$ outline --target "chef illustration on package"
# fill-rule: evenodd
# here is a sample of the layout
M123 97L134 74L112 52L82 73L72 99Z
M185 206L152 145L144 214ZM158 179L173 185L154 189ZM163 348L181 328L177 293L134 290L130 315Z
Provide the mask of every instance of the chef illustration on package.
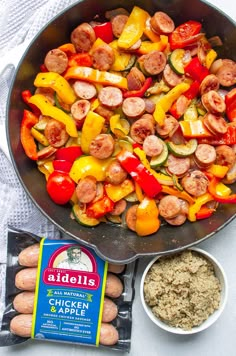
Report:
M77 243L71 240L56 240L42 239L40 246L40 255L36 289L36 302L34 308L32 338L56 340L75 342L83 344L98 345L100 332L102 310L105 288L107 272L107 263L98 257L92 250Z

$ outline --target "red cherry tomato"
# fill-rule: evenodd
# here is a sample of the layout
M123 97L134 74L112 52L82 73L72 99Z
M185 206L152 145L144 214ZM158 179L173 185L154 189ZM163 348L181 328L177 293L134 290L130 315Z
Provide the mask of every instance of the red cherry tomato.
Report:
M74 181L70 178L69 174L65 172L55 171L49 175L47 183L47 191L51 199L57 204L62 205L67 203L70 199L73 194L75 189L75 185Z
M193 43L197 41L198 37L197 35L200 33L201 27L201 23L196 21L191 20L182 24L175 28L175 30L170 34L169 39L170 46L172 50L179 48L184 48L184 47Z

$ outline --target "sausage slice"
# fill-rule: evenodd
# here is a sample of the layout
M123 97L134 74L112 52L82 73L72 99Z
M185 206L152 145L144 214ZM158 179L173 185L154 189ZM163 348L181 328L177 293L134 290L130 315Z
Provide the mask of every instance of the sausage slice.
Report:
M199 170L195 170L190 172L189 172L182 178L181 183L184 189L190 194L196 197L197 197L206 193L209 181L205 174L201 171Z
M208 75L203 79L203 80L200 85L200 94L202 95L212 90L217 91L219 89L220 85L219 79L218 79L216 75L212 74Z
M97 92L96 88L94 84L79 80L78 80L74 82L73 87L74 90L76 94L79 98L89 100L96 96Z
M108 86L101 89L98 95L98 98L101 104L109 108L110 109L115 109L119 107L122 103L123 102L123 98L122 91L118 88Z
M227 166L230 168L232 168L236 160L236 156L234 151L230 146L226 145L221 145L216 147L216 164Z
M157 156L161 154L164 148L163 143L156 135L150 135L146 137L143 143L143 149L145 152L147 156L152 157Z
M130 118L136 118L141 116L145 111L145 103L144 99L137 97L132 97L124 99L122 106L122 109L125 115Z
M95 199L97 191L96 188L96 179L92 176L86 176L79 181L77 186L76 187L76 194L78 198L79 202L84 203L88 203Z
M203 94L201 98L203 106L210 112L214 114L221 114L225 111L226 107L224 100L215 90L211 90Z
M175 25L173 21L166 13L159 11L157 12L156 12L152 18L151 17L150 23L153 30L155 32L158 34L165 34L165 35L169 34L174 31Z
M63 73L66 69L68 65L68 58L66 54L61 50L56 48L49 51L46 56L44 62L44 64L48 70L48 71L53 72L59 73L59 74Z
M160 201L158 206L160 215L165 219L171 219L177 216L181 211L181 203L179 199L175 196L171 195L165 195Z
M124 14L118 14L111 19L112 31L115 37L119 38L123 30L125 25L126 25L128 18L128 16Z
M57 148L63 146L67 141L69 137L64 124L59 121L54 119L50 119L46 125L44 132L46 138L51 146Z
M82 23L73 30L71 34L71 41L74 45L76 49L77 52L89 52L89 51L92 47L92 46L96 39L96 36L94 31L91 25L87 23Z
M225 120L222 116L218 116L211 113L207 113L204 117L203 120L204 124L212 133L217 134L223 134L227 132L227 124Z
M103 159L107 158L111 156L114 150L114 147L115 143L113 137L109 134L100 134L94 139L91 141L89 149L91 155L99 159Z
M115 55L113 49L106 43L99 46L98 46L91 51L91 55L93 63L93 67L101 71L106 71L110 70L111 67L115 60Z
M153 122L149 119L141 118L137 120L131 125L130 131L130 135L132 139L136 142L140 144L143 144L144 141L146 137L147 137L150 135L154 135L155 131Z
M196 162L200 167L205 168L209 167L209 166L215 162L216 158L216 151L214 147L208 144L199 144L197 147L196 151L194 153Z
M175 157L174 155L170 154L169 155L167 161L167 166L168 170L170 173L180 177L187 173L187 172L190 168L190 158L188 157L183 157L185 158L179 157Z
M144 55L140 57L138 61L143 65L144 70L150 75L156 75L162 72L164 69L166 65L166 57L164 53L160 51L154 50L149 53Z

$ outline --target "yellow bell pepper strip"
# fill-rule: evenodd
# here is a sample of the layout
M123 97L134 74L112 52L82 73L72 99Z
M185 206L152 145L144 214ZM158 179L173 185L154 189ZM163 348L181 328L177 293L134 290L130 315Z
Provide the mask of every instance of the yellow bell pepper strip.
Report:
M82 156L75 160L69 173L71 178L72 178L77 184L80 179L90 175L96 178L97 181L104 181L106 177L106 170L108 166L114 158L110 158L102 160L100 160L92 156Z
M160 40L160 35L159 35L152 30L150 23L151 17L147 17L149 18L147 19L145 24L144 33L146 36L147 37L153 42L159 42Z
M105 184L105 190L108 197L114 202L116 202L124 198L135 190L134 184L132 180L128 179L125 179L123 182L117 185L111 184L109 183Z
M49 144L48 140L47 139L44 134L43 134L33 127L31 129L31 133L32 135L36 140L37 141L43 145L44 146L48 146Z
M161 191L161 186L159 182L158 182L151 172L146 169L146 168L136 156L130 152L126 150L122 150L116 157L122 166L140 186L144 192L148 197L154 197L160 193Z
M113 210L114 208L114 203L108 196L104 195L102 198L94 202L87 204L86 209L86 215L90 218L98 219L102 217Z
M136 233L140 236L145 236L150 235L156 232L157 232L160 227L160 219L158 218L159 214L159 213L155 200L145 196L141 203L138 206L136 214L136 220L135 229Z
M150 52L155 50L158 51L164 51L166 48L168 44L168 37L164 35L161 35L159 41L154 43L149 41L142 41L141 45L135 52L141 55L146 54Z
M232 192L232 191L229 186L227 186L223 183L220 181L216 186L216 193L221 196L225 196L223 197L229 196Z
M211 66L214 61L216 60L217 56L217 52L215 50L211 49L207 52L205 60L205 64L206 68L210 69Z
M64 75L65 80L74 79L78 79L94 83L98 83L104 85L109 85L121 88L122 89L126 89L126 91L128 87L126 78L120 75L112 73L105 71L100 71L96 69L90 68L88 67L79 66L75 67L69 67Z
M198 212L196 214L196 220L199 220L206 219L213 215L213 214L216 210L217 209L209 208L206 206L202 206Z
M170 109L172 105L180 96L182 94L188 90L190 86L189 84L185 83L180 83L172 89L166 94L162 97L160 99L156 104L155 109L153 115L157 123L161 126L163 126L166 112Z
M78 134L75 122L72 118L60 109L52 105L49 101L44 95L40 94L35 94L29 99L30 103L36 105L44 116L48 116L57 120L64 124L67 132L70 136L75 137L79 136L78 135Z
M169 186L162 185L162 193L163 193L176 196L177 197L187 201L190 204L194 204L195 200L192 196L190 196L185 190L181 191Z
M229 169L229 167L215 164L212 164L207 170L207 172L211 173L214 176L218 178L224 178L227 173Z
M88 154L89 152L89 147L91 142L97 135L101 133L103 127L105 122L105 118L104 118L98 114L90 110L86 117L82 128L81 137L81 148L83 152L84 153Z
M182 133L185 138L209 138L213 137L212 133L206 128L201 119L197 120L191 121L181 121L179 122Z
M192 222L196 221L196 215L200 210L202 206L206 204L206 203L210 201L215 200L213 196L209 193L206 193L201 196L197 198L196 199L194 203L195 204L190 205L188 213L188 220Z
M38 160L37 147L31 132L32 127L39 121L38 117L31 112L27 110L24 110L23 115L23 117L20 128L20 140L26 155L31 159L34 160Z
M130 129L130 125L128 121L124 119L121 119L119 114L117 114L110 117L110 128L112 132L113 133L117 136L120 137L124 137L129 134Z
M142 36L145 28L146 22L150 15L145 11L139 7L138 6L134 6L127 21L121 34L118 40L118 46L123 49L127 49L129 48L137 42Z
M135 184L135 191L137 198L139 202L143 202L141 201L145 198L144 197L142 190L140 186L136 181Z
M217 193L217 186L220 181L220 179L215 177L213 177L208 186L208 190L211 195L213 196L214 200L220 203L228 203L235 204L236 202L236 194L232 194L227 196L223 196L219 194L219 190Z
M108 44L112 48L115 55L115 60L111 67L111 70L116 71L123 71L128 67L133 56L131 53L126 53L119 51L118 42L118 40L115 40Z
M76 101L76 96L72 88L68 82L60 74L53 72L47 72L45 73L38 73L34 81L34 85L37 87L44 87L48 88L49 87L56 91L57 94L64 103L68 104L72 104Z

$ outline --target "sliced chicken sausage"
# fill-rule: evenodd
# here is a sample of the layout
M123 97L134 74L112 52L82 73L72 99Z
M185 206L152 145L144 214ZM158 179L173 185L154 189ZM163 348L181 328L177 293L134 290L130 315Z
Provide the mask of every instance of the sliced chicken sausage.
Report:
M54 119L50 119L47 124L44 131L45 136L51 146L57 148L63 146L67 141L69 137L64 124L59 121Z
M99 159L103 159L107 158L111 156L114 150L114 147L115 143L113 137L109 134L100 134L94 139L91 141L89 149L91 155Z
M71 41L74 45L76 49L77 52L89 52L92 47L92 46L96 39L96 36L94 31L91 25L87 23L82 23L73 30L71 34Z
M117 160L113 160L109 165L106 170L106 180L107 182L112 184L117 185L123 182L127 177L127 173Z
M74 82L73 87L74 90L76 94L79 98L89 100L96 96L97 92L96 88L94 84L79 80L78 80Z
M171 195L165 195L160 201L158 206L160 215L165 219L171 219L177 216L181 211L181 203L179 199L175 196Z
M76 194L78 198L79 202L84 203L88 203L95 199L97 191L96 188L96 179L92 176L88 176L81 179L80 180L76 188Z
M114 207L112 211L111 210L110 214L115 216L120 215L125 211L127 204L125 200L123 199L122 199L118 201L114 204Z
M214 134L223 134L227 132L227 124L225 120L222 116L218 116L211 113L207 113L204 117L203 121L205 126Z
M164 148L163 142L155 135L148 135L144 140L143 145L143 149L147 156L152 157L157 156L161 154Z
M219 80L216 75L212 74L208 75L202 80L200 87L200 94L202 95L212 90L217 91L219 90L220 84Z
M179 226L185 223L185 222L187 218L185 214L178 214L177 216L171 219L165 219L166 222L171 225L175 226Z
M190 172L189 172L182 178L181 183L184 189L190 194L196 197L197 197L206 193L209 182L208 179L204 173L199 170L195 170Z
M125 115L130 118L136 118L141 116L145 111L145 100L139 97L131 97L129 98L125 98L122 104L122 109Z
M101 89L98 95L98 98L101 104L110 109L115 109L122 105L123 99L122 91L118 88L112 87L113 86L108 86Z
M167 85L171 87L174 87L179 84L183 81L184 77L175 73L171 68L169 64L166 64L166 65L163 72L163 78Z
M166 57L164 53L160 51L154 50L140 57L138 61L144 69L147 74L152 75L156 75L162 72L164 69L166 65Z
M216 151L214 147L208 144L199 144L197 147L196 151L194 153L195 159L197 164L202 168L206 168L213 164L215 162L216 158Z
M172 134L179 126L179 124L177 120L172 116L167 114L164 120L164 124L165 125L161 126L157 124L156 126L156 130L159 136L163 138L165 138Z
M159 11L154 14L150 21L151 26L154 32L155 32L158 34L163 34L167 35L174 31L175 25L172 19L166 13Z
M234 151L230 146L226 145L221 145L216 147L216 164L227 166L230 168L232 168L235 163L236 159L236 155Z
M230 59L220 59L216 61L215 60L214 66L216 67L219 62L220 64L217 71L216 70L215 74L219 80L220 84L225 87L229 87L236 84L236 62Z
M55 72L61 74L65 71L68 65L68 58L66 54L62 50L58 49L51 49L47 54L44 61L44 64L48 70L48 71L53 72Z
M113 50L108 44L104 43L104 44L98 46L91 51L91 55L93 63L93 67L101 71L107 71L111 69L111 67L115 60L115 55Z
M71 107L71 113L73 117L76 121L83 121L87 115L90 109L91 105L89 100L83 99L81 99L74 102Z
M215 90L211 90L202 95L201 100L204 107L210 112L214 114L221 114L225 111L226 107L224 100Z
M123 30L125 25L126 25L128 18L129 17L125 14L118 14L111 19L112 31L115 37L119 38Z
M137 120L131 125L130 134L131 138L136 142L140 144L143 144L144 141L146 137L147 137L150 135L154 135L155 131L153 122L151 120L143 118L141 118Z
M188 157L183 157L185 158L179 157L177 157L172 154L169 154L167 161L167 168L170 173L180 177L187 173L190 168L190 163L191 165L190 158Z
M138 204L135 204L128 208L126 212L126 223L128 228L133 231L136 231L136 227L137 213Z

